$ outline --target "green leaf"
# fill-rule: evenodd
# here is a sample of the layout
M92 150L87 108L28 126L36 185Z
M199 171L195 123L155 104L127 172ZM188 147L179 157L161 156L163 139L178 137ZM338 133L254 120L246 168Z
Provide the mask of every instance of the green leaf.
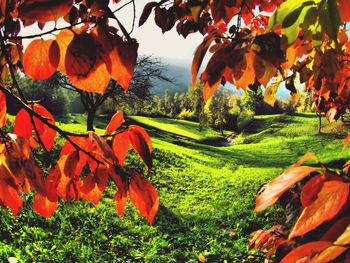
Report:
M332 39L336 41L337 41L337 39L339 28L342 23L337 5L336 0L329 0L325 2L324 2L321 8L320 17L320 23L324 32Z
M267 31L271 31L273 29L278 25L282 25L282 34L286 36L288 40L288 45L294 42L298 35L299 29L299 25L303 24L307 21L304 27L308 27L310 22L307 19L307 14L309 14L309 11L316 8L320 0L288 0L281 5L273 15L270 19Z

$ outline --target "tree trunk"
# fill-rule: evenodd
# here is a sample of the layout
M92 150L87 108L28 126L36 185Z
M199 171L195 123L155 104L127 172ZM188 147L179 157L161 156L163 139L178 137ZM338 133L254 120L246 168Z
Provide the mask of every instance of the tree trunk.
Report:
M87 131L94 131L94 120L96 112L96 109L93 108L88 111L87 122Z
M318 131L319 135L321 133L322 121L322 116L320 115L318 115L319 119Z

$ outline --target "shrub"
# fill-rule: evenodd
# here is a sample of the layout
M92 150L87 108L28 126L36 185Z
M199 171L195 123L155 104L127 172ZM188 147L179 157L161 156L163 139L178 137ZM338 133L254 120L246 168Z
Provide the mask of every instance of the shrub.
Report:
M195 112L185 109L183 109L177 117L180 119L192 121L197 121L197 117L195 113Z

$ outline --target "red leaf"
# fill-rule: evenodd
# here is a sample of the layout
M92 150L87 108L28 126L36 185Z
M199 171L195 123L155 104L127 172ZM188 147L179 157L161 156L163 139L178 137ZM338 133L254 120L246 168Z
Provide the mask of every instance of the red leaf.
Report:
M139 20L139 27L143 25L147 20L149 16L150 15L153 8L158 5L158 3L154 1L153 2L149 2L145 5L142 13Z
M62 0L58 1L54 0L31 0L25 1L19 6L19 18L30 21L37 21L41 23L45 23L49 21L57 21L61 17L65 16L70 10L73 4L73 0Z
M331 262L332 261L345 252L349 248L347 247L350 243L350 232L349 221L350 217L344 217L336 222L326 234L325 237L326 238L333 242L333 246L328 247L320 253L316 255L312 258L312 262L317 263Z
M324 250L332 245L332 243L327 241L317 241L313 242L310 242L302 245L293 250L289 253L282 259L280 263L302 262L310 262L308 261L301 261L303 260L307 260L317 253Z
M59 47L56 41L52 40L36 39L31 42L26 49L23 58L23 65L25 73L33 79L38 80L43 80L49 78L56 70L58 66L59 62L60 53L59 51Z
M98 167L95 173L91 174L85 178L82 182L81 190L82 196L82 198L91 202L96 206L98 204L103 192L107 186L108 182L108 174L107 169L103 167Z
M89 131L89 138L94 142L97 149L98 154L100 154L107 163L112 164L116 164L117 162L117 160L111 148L104 139L94 132L93 131Z
M123 132L118 134L117 133L114 137L113 142L113 151L118 160L120 166L123 166L126 156L130 148L130 144L131 144L128 132Z
M14 133L19 136L29 139L32 137L33 125L31 118L28 112L23 109L21 109L16 116L14 127ZM40 120L36 117L33 117L33 120L40 138L40 139L47 151L51 151L54 144L54 140L56 135L56 131L50 128ZM55 124L53 116L42 106L38 104L34 104L33 109L34 111L42 116L48 120L51 124ZM35 133L36 137L38 135Z
M343 22L350 22L350 8L348 0L337 0L338 3L340 16Z
M14 126L14 133L17 135L25 138L28 139L32 136L32 131L33 127L31 122L30 115L23 109L21 109L17 114L15 119Z
M303 186L301 194L301 203L304 207L308 206L316 199L318 194L322 187L324 182L327 181L333 180L337 180L341 181L341 179L339 176L332 174L320 174L312 178Z
M61 198L71 202L72 199L79 200L80 196L80 187L81 183L76 171L78 164L78 153L74 153L70 155L61 156L57 164L57 169L59 169L60 174L59 181L57 187L57 193Z
M58 166L56 166L54 170L53 168L49 173L49 174L45 179L45 187L46 197L52 202L54 202L58 200L57 189L61 175L61 172Z
M151 157L152 150L152 146L150 138L145 130L141 127L133 125L131 125L128 130L131 143L136 152L138 153L144 162L147 166L149 170L152 168L152 155Z
M129 189L130 199L133 204L148 221L151 224L153 224L154 218L158 210L159 206L159 197L157 191L149 181L143 178L137 173L133 173L130 183Z
M123 114L123 112L119 111L118 112L114 114L106 129L106 134L110 134L116 130L125 122Z
M138 44L135 40L134 42L128 41L124 41L119 37L115 38L114 47L111 51L109 55L110 59L112 62L109 68L110 73L112 78L116 80L125 91L127 91L129 87L130 83L132 79L136 63L137 57Z
M264 187L264 189L261 194L257 197L255 211L260 211L264 210L268 207L275 203L282 194L295 184L307 176L311 173L319 169L314 167L304 166L300 166L298 167L292 167L283 172L281 175L274 179Z
M38 118L34 117L34 123L38 131L41 140L47 150L47 151L51 151L53 147L56 134L56 131L50 128L40 120ZM34 111L42 116L48 120L51 124L55 125L55 121L53 117L50 112L49 112L42 106L38 104L34 104Z
M339 219L334 223L322 237L321 240L333 242L337 240L337 239L346 229L350 224L350 216L346 216Z
M349 194L349 184L339 181L327 181L323 183L322 187L319 192L315 201L308 206L304 208L299 218L293 228L289 236L289 239L293 238L297 236L303 235L314 229L323 223L332 219L340 212L344 205L347 201Z
M6 110L7 112L6 105L6 96L1 90L0 93L0 128L2 128L6 123L7 118L6 115Z
M58 205L58 201L50 201L47 196L44 196L38 193L34 196L34 201L33 205L34 211L46 218L50 218L57 209Z

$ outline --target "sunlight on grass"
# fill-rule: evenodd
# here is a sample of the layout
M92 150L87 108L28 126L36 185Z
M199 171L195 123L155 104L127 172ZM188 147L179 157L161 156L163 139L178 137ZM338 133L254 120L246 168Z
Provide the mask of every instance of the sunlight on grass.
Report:
M347 152L341 154L342 140L345 134L326 132L322 134L317 133L317 118L313 115L301 114L296 116L278 115L256 117L243 133L238 136L235 144L229 147L214 147L175 137L149 127L154 126L194 139L202 139L207 136L217 136L216 132L208 130L203 133L198 131L195 123L166 119L134 117L137 121L147 124L152 138L153 146L154 167L150 175L145 175L160 192L161 206L153 227L129 204L126 210L125 218L120 218L116 213L113 199L117 189L111 182L99 205L95 207L87 202L74 202L67 204L62 201L58 210L51 219L45 220L35 213L31 205L32 196L27 196L24 209L15 220L8 211L1 212L0 247L0 258L4 261L11 255L20 260L44 261L97 262L125 262L197 262L198 256L203 254L209 262L264 262L261 254L247 249L247 241L250 233L259 228L268 227L285 221L284 211L275 206L262 213L253 213L256 194L260 187L296 161L300 156L309 151L315 152L322 162L331 166L348 156ZM73 115L66 118L56 118L61 128L79 132L85 132L84 115ZM135 167L142 172L144 166L137 154L133 153L126 160L128 167ZM99 119L97 123L99 127L105 127L107 120ZM103 133L103 129L98 129L98 133Z

